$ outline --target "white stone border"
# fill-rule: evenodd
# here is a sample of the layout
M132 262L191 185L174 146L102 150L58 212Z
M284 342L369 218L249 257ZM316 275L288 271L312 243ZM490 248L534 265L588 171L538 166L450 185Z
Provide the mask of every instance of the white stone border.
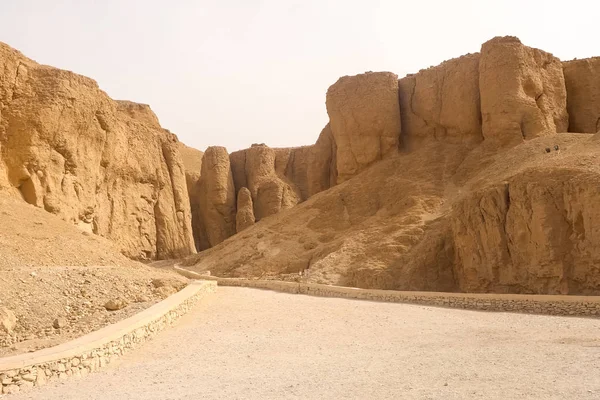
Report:
M201 299L207 295L216 291L217 283L213 281L194 281L180 291L147 309L133 316L71 341L35 352L0 358L0 383L3 394L15 393L34 386L40 386L53 379L65 379L70 376L82 376L94 371L110 362L112 358L120 356L126 351L147 340L155 334L171 325Z
M389 290L366 289L307 283L288 282L273 280L255 280L235 278L222 278L211 276L205 276L175 265L174 270L189 278L196 279L215 280L222 286L229 286L248 287L272 290L283 292L328 297L336 297L391 302L406 303L486 311L517 312L537 314L583 316L600 316L600 296L531 295L517 294L460 293L440 292L399 291Z

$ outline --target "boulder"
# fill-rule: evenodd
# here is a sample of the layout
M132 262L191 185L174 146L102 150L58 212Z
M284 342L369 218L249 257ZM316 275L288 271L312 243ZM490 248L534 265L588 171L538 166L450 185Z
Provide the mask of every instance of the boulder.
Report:
M86 231L108 238L118 244L122 253L132 258L145 259L182 257L194 252L189 201L185 181L185 176L176 136L161 128L156 117L148 106L124 101L114 101L101 91L94 80L70 72L38 64L0 42L0 187L34 205L54 214Z
M12 333L17 323L17 319L15 313L5 307L0 307L0 332L7 334Z
M336 145L337 184L343 182L354 176L375 162L397 153L399 145L401 129L400 107L398 97L398 80L397 75L389 72L368 73L342 77L328 89L326 99L326 106L330 121L330 126Z
M600 131L600 56L586 59L576 60L563 63L565 80L567 93L567 106L569 117L569 131L581 133L595 133Z
M106 310L111 311L115 311L120 310L126 307L127 307L128 303L127 301L121 298L117 298L113 299L110 299L110 300L106 302L104 306Z
M517 37L495 37L482 45L479 66L479 81L483 135L485 139L500 144L514 144L520 141L559 132L566 132L568 124L565 83L561 61L549 53L523 45Z
M400 109L402 120L402 146L407 149L421 145L421 141L430 139L447 141L452 143L471 142L477 142L482 140L479 92L479 54L471 54L446 61L439 65L408 76L399 80L399 93Z
M237 201L236 226L236 232L238 233L247 228L251 226L255 223L255 219L254 215L252 198L250 191L244 187L238 192Z
M68 325L68 321L67 319L63 317L59 317L53 321L53 327L56 329L58 329L66 327Z

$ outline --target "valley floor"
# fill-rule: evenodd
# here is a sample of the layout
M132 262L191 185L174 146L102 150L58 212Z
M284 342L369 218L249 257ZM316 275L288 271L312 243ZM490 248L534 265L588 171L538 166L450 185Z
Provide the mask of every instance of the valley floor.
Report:
M219 287L218 292L181 319L177 325L99 372L80 380L67 380L24 394L8 396L7 400L36 399L277 399L291 398L314 399L576 399L598 399L600 395L600 320L592 319L467 311L411 305L304 296L241 288Z

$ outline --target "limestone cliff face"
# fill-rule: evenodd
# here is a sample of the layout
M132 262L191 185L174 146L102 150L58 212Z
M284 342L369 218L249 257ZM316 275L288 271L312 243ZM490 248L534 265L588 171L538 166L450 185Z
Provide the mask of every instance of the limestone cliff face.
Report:
M307 157L308 157L306 172L307 174L307 185L308 197L312 196L335 185L337 181L337 169L336 165L337 151L337 147L331 131L329 123L321 132L315 144L310 146Z
M255 219L254 215L252 198L250 191L244 187L238 192L237 201L236 226L236 232L238 233L247 228L251 226L255 223Z
M563 63L567 94L567 105L569 116L569 131L581 133L595 133L600 131L600 56L587 59L575 60Z
M481 115L479 96L479 54L472 54L447 61L438 66L427 69L399 80L399 88L400 110L402 118L402 143L404 148L409 149L420 146L424 140L432 139L441 140L452 143L471 142L478 142L482 140Z
M6 45L0 43L0 187L20 196L26 201L59 216L83 229L115 241L123 253L132 258L143 259L181 257L194 252L189 201L185 181L185 175L176 137L159 126L158 120L148 106L112 100L99 89L95 81L71 72L37 64Z
M596 294L600 287L600 277L596 267L600 261L600 230L593 228L600 211L600 193L594 189L600 182L599 174L567 169L529 170L517 175L504 184L477 192L468 198L455 205L453 215L453 232L457 252L456 273L461 291L474 292L514 292L560 294Z
M190 204L191 209L192 227L194 235L194 240L196 249L201 249L201 240L200 233L202 230L202 218L200 210L200 199L201 195L200 188L200 181L202 166L203 152L180 143L180 147L179 148L185 168L186 176L186 181Z
M479 67L479 80L483 135L486 140L501 143L516 143L520 141L558 132L567 132L568 116L566 109L566 90L561 60L544 51L524 46L516 37L497 37L482 45Z
M399 145L401 127L400 108L398 98L398 80L397 75L387 72L378 72L342 77L327 90L326 103L327 110L330 120L330 126L336 145L337 184L346 181L375 162L397 153Z
M198 238L199 251L216 245L236 233L235 217L236 211L236 199L228 152L224 147L213 146L208 148L204 154L202 162L202 171L199 183L199 204L200 220L198 225L199 231L195 232Z

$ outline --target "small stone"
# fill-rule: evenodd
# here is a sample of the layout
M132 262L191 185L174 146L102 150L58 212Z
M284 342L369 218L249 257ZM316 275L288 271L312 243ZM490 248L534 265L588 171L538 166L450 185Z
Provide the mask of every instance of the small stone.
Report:
M16 325L17 321L16 315L10 310L4 307L0 307L0 332L4 332L10 334L14 329Z
M42 386L46 384L47 382L46 373L49 371L43 372L43 371L40 373L38 373L36 381L36 386Z
M6 377L8 378L4 378L1 380L1 384L4 385L9 385L13 382L12 378L10 378Z
M21 376L21 377L24 381L33 382L36 380L36 375L29 373L31 374L26 374Z
M56 329L58 329L66 327L68 324L68 322L66 318L60 317L56 319L55 319L53 323L53 327Z
M8 370L10 371L5 371L4 374L7 377L12 378L18 375L18 370Z
M135 301L138 303L146 302L150 301L150 298L147 296L142 294L137 296Z
M3 391L2 389L3 394L14 394L19 392L20 390L19 386L15 385L11 385L3 387Z
M77 358L73 358L71 361L71 365L74 367L78 366L80 364L80 360Z
M30 388L34 387L34 382L26 381L20 381L19 383L19 387L24 388Z
M57 366L57 371L60 372L65 372L66 370L66 368L64 364L60 363Z
M112 299L108 301L105 305L106 310L113 311L119 310L125 308L128 304L124 299L118 298L116 299Z

